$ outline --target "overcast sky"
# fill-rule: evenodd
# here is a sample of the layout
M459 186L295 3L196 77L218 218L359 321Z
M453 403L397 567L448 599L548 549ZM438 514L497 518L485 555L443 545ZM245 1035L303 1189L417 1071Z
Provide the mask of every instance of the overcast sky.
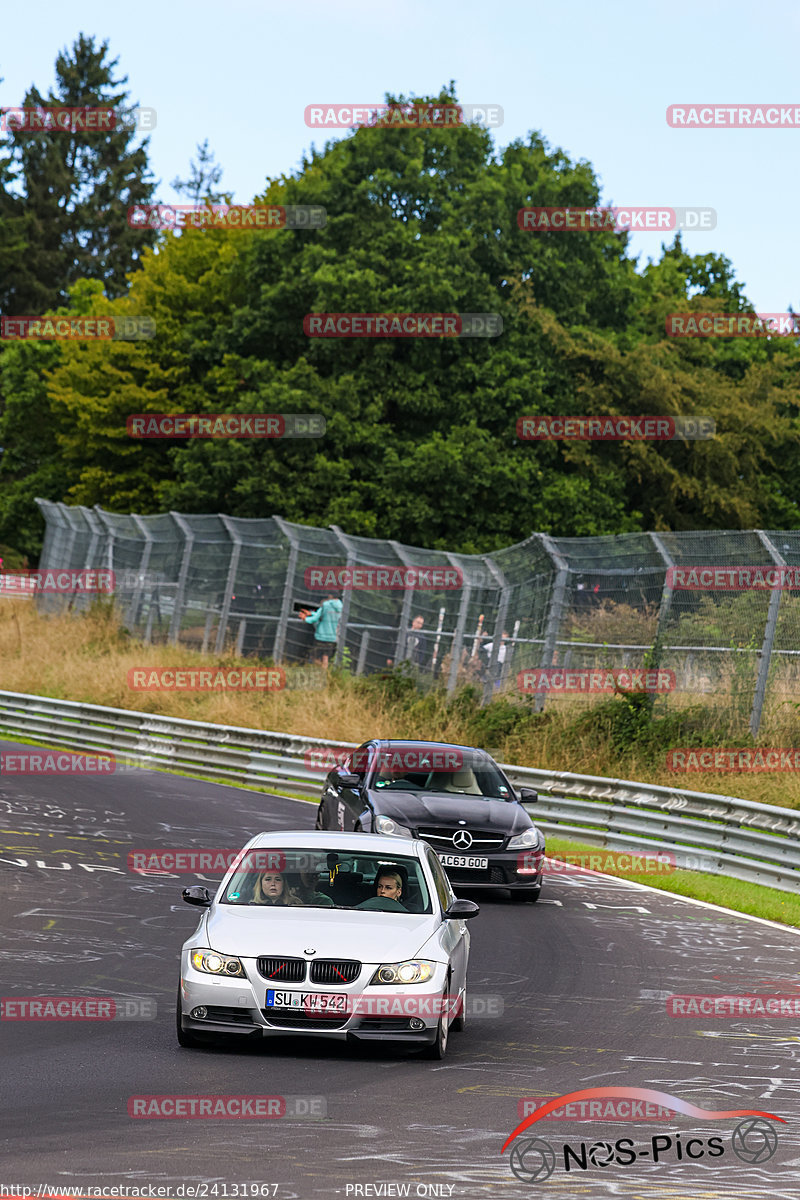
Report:
M295 171L304 150L348 133L323 134L306 127L303 110L311 103L379 103L386 93L435 94L453 78L461 102L501 105L505 122L493 133L499 147L534 130L575 159L589 159L601 181L604 203L651 206L712 206L719 216L714 231L684 235L691 253L725 253L758 311L800 310L797 222L800 128L675 130L666 124L666 106L682 102L800 104L797 58L800 9L791 3L770 12L744 0L709 0L677 8L650 0L635 5L614 0L570 0L566 4L503 3L348 0L238 0L127 4L83 0L76 6L41 0L30 10L13 4L4 12L0 62L0 104L18 105L31 83L44 92L53 84L55 55L82 32L108 41L135 100L158 111L150 151L162 201L179 199L168 184L177 174L185 177L197 144L207 138L225 172L220 186L242 204L262 190L266 177ZM642 264L659 254L663 234L641 233L631 243Z

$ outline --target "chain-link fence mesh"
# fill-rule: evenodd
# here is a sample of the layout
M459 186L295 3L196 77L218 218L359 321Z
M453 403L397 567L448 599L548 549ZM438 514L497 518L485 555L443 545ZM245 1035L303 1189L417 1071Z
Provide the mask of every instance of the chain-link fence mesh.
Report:
M479 685L486 700L501 692L526 691L536 704L591 701L613 689L608 672L658 666L662 676L623 677L619 686L655 687L661 704L681 704L711 692L733 706L756 733L766 697L772 706L791 703L800 690L800 599L782 567L800 567L800 532L717 531L564 538L535 534L523 542L486 556L453 554L290 523L280 518L252 519L170 513L141 518L38 500L48 525L39 570L105 568L115 573L115 600L129 629L147 643L179 643L208 652L229 649L286 664L306 662L316 650L328 652L356 674L378 673L405 661L422 681L442 680L451 691L464 681ZM317 611L329 590L343 601L334 643L320 643L300 613ZM370 587L322 587L329 569L387 567L388 575L370 577ZM90 597L77 591L70 596L40 595L39 603L47 609L88 605ZM704 570L689 578L689 568L729 568L727 575ZM440 574L420 584L420 576L434 567Z

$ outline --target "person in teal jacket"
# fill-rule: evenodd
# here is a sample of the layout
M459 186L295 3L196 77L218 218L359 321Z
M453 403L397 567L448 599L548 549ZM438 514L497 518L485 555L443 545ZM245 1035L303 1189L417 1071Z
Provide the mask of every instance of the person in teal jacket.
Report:
M314 612L305 611L300 614L302 619L308 624L315 626L315 646L323 668L327 668L331 649L336 646L339 622L343 606L341 600L333 593L329 593L319 609Z

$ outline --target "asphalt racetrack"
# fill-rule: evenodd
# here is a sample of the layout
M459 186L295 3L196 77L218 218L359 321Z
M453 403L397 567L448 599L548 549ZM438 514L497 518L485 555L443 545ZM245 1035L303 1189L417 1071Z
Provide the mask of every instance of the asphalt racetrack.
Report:
M800 1193L798 1018L670 1018L665 1005L670 994L800 993L800 935L595 876L547 878L537 905L512 904L506 894L478 899L483 911L471 924L469 987L473 1010L484 1000L492 1016L471 1012L465 1032L452 1034L445 1062L430 1062L390 1046L353 1046L292 1038L215 1049L181 1050L176 1043L174 1017L179 947L198 920L179 895L197 876L143 877L127 871L130 849L239 847L258 830L313 828L314 805L156 772L141 771L106 779L17 776L0 778L0 910L3 997L90 996L155 1000L153 1019L101 1021L0 1020L2 1047L1 1183L89 1195L88 1188L162 1187L162 1196L228 1197L261 1194L288 1200L329 1196L588 1197L795 1199ZM654 1118L541 1121L519 1139L544 1138L556 1154L552 1176L532 1182L516 1177L501 1146L519 1122L518 1101L606 1086L654 1089L708 1110L755 1109L779 1115L777 1152L761 1162L756 1139L736 1155L731 1137L739 1119ZM126 1108L132 1095L283 1095L299 1115L274 1119L133 1119ZM676 1134L702 1148L716 1135L725 1147L721 1156L675 1157ZM611 1146L566 1172L563 1148L599 1143ZM617 1138L634 1142L635 1162L608 1160ZM666 1136L673 1144L653 1161L652 1139ZM315 1100L310 1115L301 1115L296 1098Z

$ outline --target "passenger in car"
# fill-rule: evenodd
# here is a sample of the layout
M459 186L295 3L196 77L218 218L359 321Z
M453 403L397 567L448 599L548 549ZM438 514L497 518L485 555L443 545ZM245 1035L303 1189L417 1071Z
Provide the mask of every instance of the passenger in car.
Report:
M266 871L257 877L253 895L253 903L275 906L302 906L302 899L290 888L286 884L282 874L276 871Z
M325 907L334 907L334 899L316 889L317 879L314 871L300 871L300 882L295 891L300 901L304 906Z

